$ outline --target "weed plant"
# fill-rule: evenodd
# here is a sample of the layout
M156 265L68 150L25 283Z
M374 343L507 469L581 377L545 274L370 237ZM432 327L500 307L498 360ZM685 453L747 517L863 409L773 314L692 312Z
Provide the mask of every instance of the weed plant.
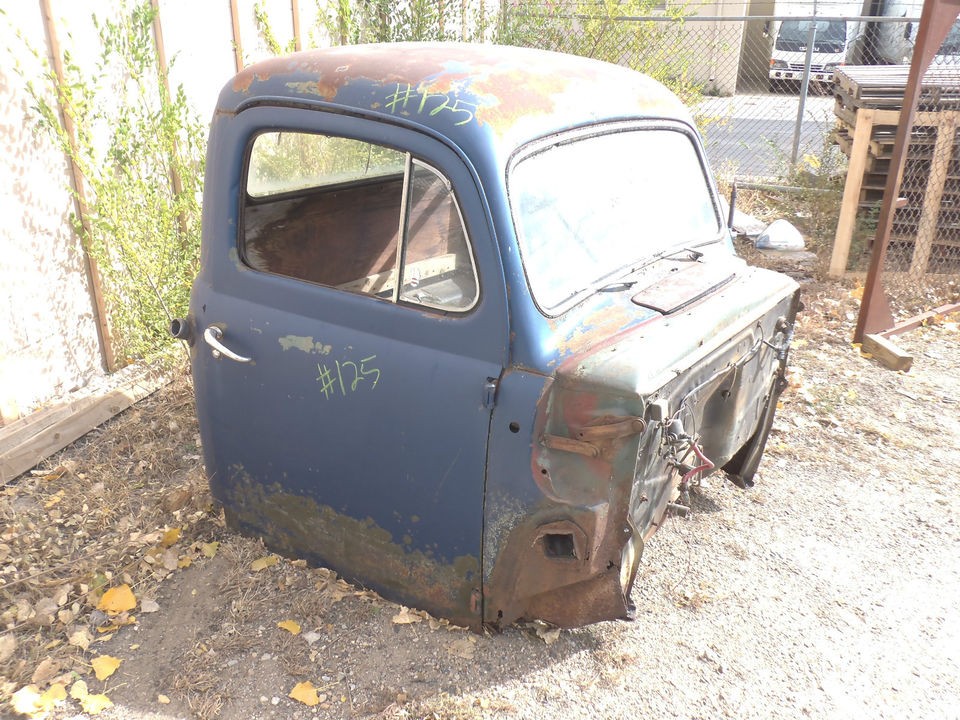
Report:
M80 67L67 50L63 55L64 77L61 83L49 66L40 83L27 82L41 132L47 132L79 170L88 207L86 218L72 218L87 251L99 264L113 342L119 364L142 358L152 359L170 346L167 330L171 318L186 313L191 283L198 269L200 229L200 197L204 172L205 128L187 102L181 86L168 94L166 70L160 66L151 27L156 13L149 1L129 6L124 3L111 19L92 18L102 47L96 69ZM76 137L72 139L61 119L56 102L73 121Z

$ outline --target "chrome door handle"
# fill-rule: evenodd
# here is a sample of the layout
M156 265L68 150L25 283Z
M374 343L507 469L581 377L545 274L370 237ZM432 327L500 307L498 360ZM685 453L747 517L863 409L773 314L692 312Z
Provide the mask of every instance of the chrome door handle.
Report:
M239 355L232 351L220 342L223 336L223 332L218 326L209 326L204 332L203 337L204 341L212 347L212 355L216 360L223 356L240 363L248 363L252 361L252 358Z

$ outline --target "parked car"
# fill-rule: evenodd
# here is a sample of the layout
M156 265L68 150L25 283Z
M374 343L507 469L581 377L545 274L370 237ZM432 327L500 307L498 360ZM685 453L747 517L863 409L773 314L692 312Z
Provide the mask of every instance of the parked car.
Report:
M193 287L189 317L173 322L173 333L189 341L206 472L231 528L262 538L270 549L327 566L388 598L475 628L537 618L563 627L631 616L630 593L645 542L671 512L684 513L687 488L706 473L723 471L742 488L752 484L782 387L798 299L798 285L783 275L748 266L736 256L693 119L679 100L659 83L620 66L535 50L453 44L401 44L333 48L269 60L244 69L222 91L211 128L205 180L201 269Z

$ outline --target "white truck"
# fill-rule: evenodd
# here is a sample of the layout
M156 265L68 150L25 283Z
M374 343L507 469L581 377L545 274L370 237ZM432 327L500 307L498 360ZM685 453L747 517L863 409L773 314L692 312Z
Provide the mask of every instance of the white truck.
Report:
M793 4L789 9L799 16L772 23L768 31L774 38L768 77L771 91L783 89L790 83L799 83L803 79L808 48L813 30L813 48L810 66L810 81L817 83L830 82L837 67L854 61L859 39L863 28L859 19L863 10L863 5L860 1L836 4L812 3L808 6Z
M911 61L918 31L923 4L922 0L882 0L880 16L887 18L901 18L904 22L876 22L871 37L873 55L879 64L907 64ZM951 28L947 37L933 61L934 65L960 65L960 21Z

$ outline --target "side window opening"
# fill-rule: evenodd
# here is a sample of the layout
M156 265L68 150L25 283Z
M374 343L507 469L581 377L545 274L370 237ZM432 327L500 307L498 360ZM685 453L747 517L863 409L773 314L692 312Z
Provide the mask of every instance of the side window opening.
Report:
M407 214L403 269L400 299L444 310L468 310L477 298L477 281L460 211L448 181L438 171L419 161L413 161L409 186L409 206Z
M359 293L445 311L462 312L472 308L478 297L477 276L460 209L448 180L433 168L396 150L352 139L297 132L268 132L257 135L252 143L245 186L240 252L246 264L256 270Z

